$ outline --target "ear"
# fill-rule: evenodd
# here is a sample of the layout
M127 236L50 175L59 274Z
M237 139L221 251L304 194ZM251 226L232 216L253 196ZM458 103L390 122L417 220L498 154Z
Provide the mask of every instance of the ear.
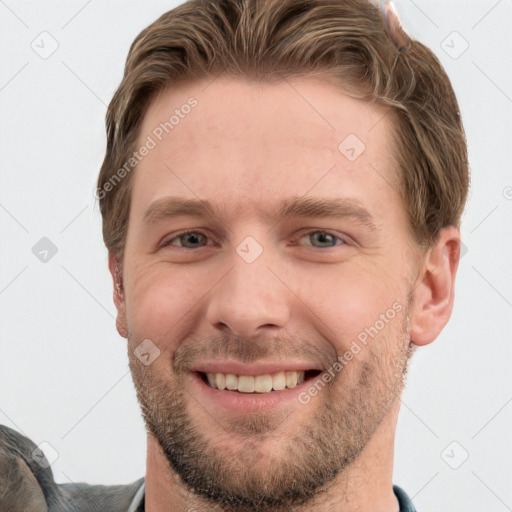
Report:
M459 229L453 225L441 230L434 245L429 251L413 290L414 304L410 333L411 341L418 346L426 345L434 341L447 323L452 313L454 298L454 285L459 262L461 242Z
M126 306L123 283L122 276L122 264L120 260L118 252L114 250L109 250L109 255L108 259L109 269L113 279L113 299L117 311L116 324L117 331L122 337L127 338L128 334L128 331L126 319Z

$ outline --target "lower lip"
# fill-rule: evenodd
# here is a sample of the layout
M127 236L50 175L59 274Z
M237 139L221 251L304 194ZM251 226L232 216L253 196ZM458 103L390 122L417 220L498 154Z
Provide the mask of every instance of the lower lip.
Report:
M191 372L193 385L197 392L198 397L203 400L206 404L213 405L223 410L232 412L243 413L247 413L268 410L283 405L295 403L301 405L298 395L310 386L314 379L309 379L291 389L287 388L280 391L273 391L266 393L244 393L236 391L214 389L204 382L200 374L196 372Z

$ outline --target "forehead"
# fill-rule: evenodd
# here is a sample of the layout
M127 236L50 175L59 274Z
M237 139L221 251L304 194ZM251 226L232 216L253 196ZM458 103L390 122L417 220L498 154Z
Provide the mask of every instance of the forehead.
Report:
M358 198L369 204L377 199L399 201L392 155L390 117L384 107L351 98L331 83L307 76L273 83L258 83L221 75L214 79L183 83L165 90L152 102L143 120L137 146L151 145L151 149L138 164L135 174L132 200L135 212L155 200L171 195L208 199L220 205L233 205L238 216L272 208L274 203L292 196L303 196L311 192L320 196Z

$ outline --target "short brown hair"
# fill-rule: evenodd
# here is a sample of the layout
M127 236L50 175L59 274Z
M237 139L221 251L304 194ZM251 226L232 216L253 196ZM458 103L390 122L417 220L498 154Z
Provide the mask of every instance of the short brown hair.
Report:
M387 106L395 121L395 155L401 197L407 211L411 236L420 247L429 248L442 228L451 225L459 227L467 196L470 181L465 136L458 105L451 83L439 61L431 50L414 40L408 52L400 52L389 37L379 8L368 0L190 0L163 15L140 33L132 44L126 62L123 79L112 99L106 115L107 149L98 180L99 201L103 222L103 238L108 249L114 249L122 258L127 231L133 175L126 166L134 151L143 118L151 102L159 92L181 81L203 79L223 74L266 82L307 75L325 76L336 81L342 91L354 97Z

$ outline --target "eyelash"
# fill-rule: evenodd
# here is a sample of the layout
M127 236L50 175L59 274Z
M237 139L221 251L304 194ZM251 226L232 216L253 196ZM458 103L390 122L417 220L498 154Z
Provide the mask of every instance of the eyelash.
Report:
M337 247L341 245L349 245L348 241L331 232L327 230L323 230L315 229L317 230L312 230L301 235L300 238L317 233L326 234L343 243L340 243L330 247L315 247L311 245L307 246L319 249L329 249ZM207 234L199 230L188 230L181 232L179 232L169 239L160 245L161 249L172 245L171 242L184 236L188 234L199 234L208 237ZM173 246L178 249L182 249L187 251L191 251L199 249L206 247L206 246L195 248L190 248L178 246Z

